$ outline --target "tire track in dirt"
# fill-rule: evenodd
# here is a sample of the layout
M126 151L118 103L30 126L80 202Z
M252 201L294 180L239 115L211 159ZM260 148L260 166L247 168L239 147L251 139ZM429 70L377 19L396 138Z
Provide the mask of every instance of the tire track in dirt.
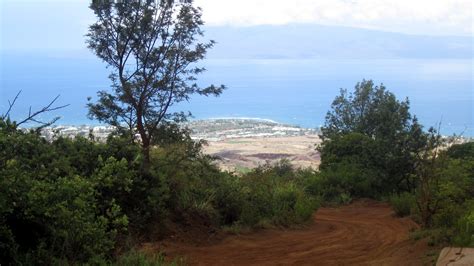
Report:
M187 262L191 265L423 265L423 259L428 248L423 241L415 242L409 239L409 230L418 226L408 218L395 218L392 209L386 204L373 201L360 201L350 205L337 208L320 208L314 217L314 223L302 229L279 230L275 229L260 231L246 235L230 236L215 244L204 246L195 246L179 243L167 242L164 246L158 247L171 257L178 256L185 257Z

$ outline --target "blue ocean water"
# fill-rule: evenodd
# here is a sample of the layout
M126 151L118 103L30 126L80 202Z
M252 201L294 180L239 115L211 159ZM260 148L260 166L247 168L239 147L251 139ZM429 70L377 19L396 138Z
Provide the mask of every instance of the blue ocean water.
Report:
M411 103L411 112L418 116L421 123L427 127L436 125L441 121L441 133L446 135L456 133L474 137L473 74L472 60L464 59L390 59L349 60L339 59L334 60L322 59L293 60L289 59L245 59L209 59L201 64L209 70L198 79L201 85L216 84L225 84L228 88L219 98L194 97L188 102L175 106L174 110L191 111L195 119L223 117L248 117L265 118L306 127L318 127L324 123L324 117L340 88L352 89L357 82L363 79L372 79L377 83L382 83L400 99L408 97ZM63 116L58 124L94 124L98 122L88 120L86 105L88 96L95 96L96 91L109 88L110 84L108 77L109 71L102 63L92 56L74 57L51 57L2 55L0 65L0 113L7 109L7 99L12 99L18 90L22 90L22 94L12 114L15 119L25 115L30 105L34 108L39 108L57 95L62 94L57 104L71 104L66 108L53 114Z

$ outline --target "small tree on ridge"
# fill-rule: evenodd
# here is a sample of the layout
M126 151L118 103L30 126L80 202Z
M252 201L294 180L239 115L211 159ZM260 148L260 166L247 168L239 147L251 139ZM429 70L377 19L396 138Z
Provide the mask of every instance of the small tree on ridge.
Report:
M203 72L204 68L196 66L196 63L203 59L207 51L214 45L214 41L202 42L198 39L204 34L200 28L203 24L200 8L195 7L192 0L146 0L126 1L94 0L90 6L97 18L97 22L91 25L87 37L88 47L111 68L112 92L99 91L97 102L88 104L90 117L117 127L130 130L132 136L137 132L140 136L145 162L149 162L149 150L157 135L157 128L165 121L181 121L188 116L183 113L169 112L171 105L187 100L194 94L218 96L224 90L224 85L201 88L195 83L197 75Z
M323 147L332 141L340 141L343 137L354 133L364 135L372 141L374 146L371 152L375 158L373 167L380 174L377 178L381 179L381 183L386 191L397 190L397 191L412 190L416 186L414 176L417 159L416 155L424 149L427 143L427 137L416 117L411 115L409 111L409 100L398 101L394 94L385 89L384 85L377 86L370 80L364 80L356 84L353 94L341 89L341 94L335 98L332 104L332 109L327 113L325 125L322 129L322 155L329 151ZM364 154L345 154L358 158L362 161ZM323 156L322 160L323 166L332 157L328 156ZM337 145L330 145L337 148Z

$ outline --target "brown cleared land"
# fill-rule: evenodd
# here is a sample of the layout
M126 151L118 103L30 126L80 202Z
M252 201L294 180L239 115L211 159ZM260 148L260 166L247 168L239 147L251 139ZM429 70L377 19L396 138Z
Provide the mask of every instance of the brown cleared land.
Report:
M154 252L161 249L169 257L184 257L190 265L423 265L427 263L429 258L425 255L428 249L424 241L415 242L409 238L409 231L418 226L408 218L397 218L393 216L393 210L386 204L368 200L354 203L348 206L337 208L322 208L315 214L313 223L301 229L271 229L258 231L250 234L231 236L212 244L200 244L196 246L171 241L167 241L158 245L148 245L145 249Z
M319 165L320 161L319 153L315 149L317 144L321 142L317 135L305 135L301 136L269 137L238 138L215 141L209 141L207 146L203 149L205 153L219 158L218 165L225 170L235 170L239 171L246 168L251 169L264 164L267 162L274 163L282 159L288 159L295 167L311 167L316 169Z

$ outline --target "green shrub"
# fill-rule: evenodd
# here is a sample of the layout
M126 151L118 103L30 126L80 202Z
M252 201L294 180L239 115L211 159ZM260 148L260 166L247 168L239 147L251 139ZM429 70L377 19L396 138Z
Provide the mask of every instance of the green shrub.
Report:
M181 265L185 265L184 260L180 259L176 259L170 262L166 261L164 256L160 253L151 255L148 255L134 249L132 249L126 253L117 258L117 260L111 265L116 266L126 266L130 265L139 266L168 266Z
M0 146L5 149L0 150L0 232L0 262L17 264L51 264L57 262L78 262L102 261L110 257L116 245L117 236L127 229L128 219L116 198L117 192L110 193L106 191L121 191L117 182L124 182L133 177L123 178L128 172L124 170L128 167L126 162L117 163L125 166L114 171L102 172L98 169L98 175L91 174L99 166L98 157L102 151L101 144L91 143L84 139L70 140L65 139L54 143L48 143L35 132L24 132L12 129L0 120ZM116 168L110 160L103 167Z
M242 209L244 205L244 196L242 184L241 180L237 177L233 175L225 175L218 179L214 179L215 181L219 181L219 183L215 185L214 202L217 209L218 210L222 225L231 225L237 222L241 219L242 213Z
M321 157L321 164L320 168L321 172L323 185L324 197L327 201L335 201L342 192L358 198L365 197L378 198L392 191L395 187L392 181L384 171L384 167L379 164L377 158L381 156L378 153L377 143L371 138L359 133L351 133L346 135L338 137L334 139L325 141L324 145L320 147Z
M80 176L65 177L54 180L37 180L34 176L22 174L18 171L15 176L3 175L6 171L11 173L11 165L0 174L4 186L6 182L13 181L5 187L10 191L6 196L10 201L6 204L2 201L1 214L2 225L0 237L7 240L1 247L2 261L6 262L25 263L32 261L41 264L50 264L58 260L65 261L86 262L108 257L115 246L117 234L125 230L128 222L127 218L122 212L120 206L113 201L106 203L99 203L96 194L96 187L94 183ZM14 180L9 180L12 176Z
M300 191L297 189L293 183L288 183L290 184L279 185L275 188L272 201L273 209L273 214L275 222L282 225L288 225L292 223L297 219L296 214L295 208L297 203L301 197L299 194Z
M353 200L351 195L347 193L343 192L336 198L336 203L344 205L351 203L352 201Z
M446 153L450 158L457 159L474 159L474 142L468 142L468 143L452 145L446 152Z
M314 171L295 170L288 161L283 161L274 166L266 165L241 176L223 172L215 166L210 158L201 153L201 143L196 143L180 131L179 136L172 136L173 131L167 131L170 135L151 150L151 161L148 169L144 169L139 146L130 142L129 135L112 135L104 145L84 138L71 139L59 138L50 143L34 132L21 132L0 120L0 262L8 264L80 264L103 265L114 261L115 250L124 246L119 239L141 239L157 228L161 236L161 227L170 222L193 227L198 222L211 227L246 228L277 225L288 226L310 220L319 203L321 179ZM118 265L160 265L162 258L148 258L134 250L117 260Z
M474 204L471 203L469 208L465 215L461 217L458 221L456 228L457 230L456 229L457 234L454 237L454 241L453 239L454 244L458 245L459 246L463 246L474 247Z
M268 165L257 169L241 178L243 188L242 189L244 196L240 222L244 225L253 226L263 223L269 223L277 225L287 226L305 222L309 220L314 212L319 206L319 197L315 191L317 182L308 171L296 171L292 167L287 165L289 163L283 161L273 167ZM306 185L313 185L311 187Z
M395 194L391 195L389 199L389 202L391 205L396 214L401 217L407 216L411 214L413 209L416 207L416 199L414 194L408 192L404 192L399 195Z
M243 185L242 191L244 200L243 203L241 215L239 222L245 225L254 226L258 224L261 220L270 219L272 216L272 192L270 188L264 183L260 182L253 182L247 180Z
M429 184L429 190L424 189L430 193L429 212L431 215L427 217L424 229L430 238L430 243L434 245L442 244L445 245L452 245L469 246L473 245L473 231L472 215L474 208L474 203L473 199L474 191L474 160L470 157L453 159L446 155L446 153L442 153L437 159L431 168L432 180ZM417 195L419 202L420 200L419 195ZM422 213L418 208L417 212ZM422 215L416 215L415 218Z

